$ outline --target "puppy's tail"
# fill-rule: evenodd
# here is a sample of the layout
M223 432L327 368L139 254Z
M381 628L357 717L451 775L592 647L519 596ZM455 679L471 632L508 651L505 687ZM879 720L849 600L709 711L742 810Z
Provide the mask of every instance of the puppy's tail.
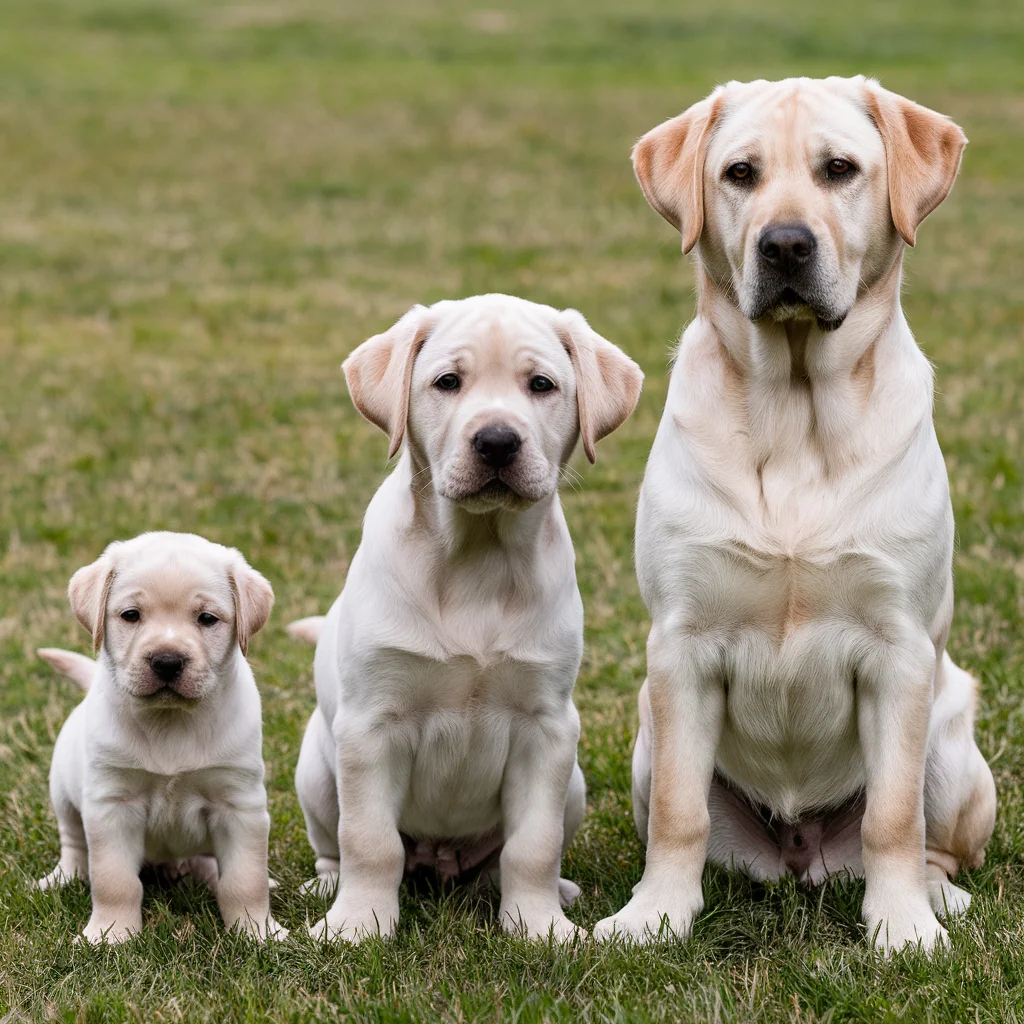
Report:
M37 650L37 654L52 665L57 670L69 678L83 691L88 691L95 675L96 663L93 659L81 654L67 650L54 648L42 648Z
M312 616L291 622L286 627L287 632L297 639L302 640L315 646L320 638L326 618L325 616Z

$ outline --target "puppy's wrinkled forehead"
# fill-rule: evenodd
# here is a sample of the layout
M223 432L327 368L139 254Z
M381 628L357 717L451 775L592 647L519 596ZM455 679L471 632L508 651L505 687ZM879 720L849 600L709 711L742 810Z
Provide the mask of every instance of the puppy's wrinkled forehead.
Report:
M777 169L794 169L839 155L858 160L859 164L877 163L885 165L884 146L879 132L864 107L862 94L845 79L792 79L779 82L729 83L724 92L722 114L709 145L708 162L716 174L737 161L754 162Z
M170 610L183 609L190 611L197 601L216 604L220 608L228 610L232 609L233 597L230 578L226 566L217 559L199 552L162 548L158 545L152 545L123 555L118 561L111 587L111 600L115 602L136 596L150 607Z
M524 304L478 303L463 301L442 312L416 360L415 377L421 380L429 375L447 371L471 375L481 383L489 379L497 381L537 369L558 373L565 381L572 373L571 361L552 324L552 319L544 315L541 307L532 311Z

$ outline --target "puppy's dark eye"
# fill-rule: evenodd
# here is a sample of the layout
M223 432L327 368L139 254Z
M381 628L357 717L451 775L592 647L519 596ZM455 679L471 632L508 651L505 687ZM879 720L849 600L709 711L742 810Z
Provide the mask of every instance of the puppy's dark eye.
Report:
M208 612L203 612L198 615L197 621L200 625L205 627L209 627L214 625L220 621L216 615Z
M540 394L555 390L556 386L554 382L546 376L542 375L536 375L530 380L529 385L531 392Z
M139 622L141 618L141 614L138 609L130 608L123 611L120 616L123 621L130 623L135 623Z
M741 183L752 183L754 175L753 169L750 164L743 162L737 162L729 167L726 171L726 176L733 181Z
M855 169L853 165L848 160L837 158L829 161L826 168L826 174L829 179L836 179L851 176Z
M458 390L461 384L460 377L454 373L446 373L439 376L434 382L434 386L440 390L445 391L454 391Z

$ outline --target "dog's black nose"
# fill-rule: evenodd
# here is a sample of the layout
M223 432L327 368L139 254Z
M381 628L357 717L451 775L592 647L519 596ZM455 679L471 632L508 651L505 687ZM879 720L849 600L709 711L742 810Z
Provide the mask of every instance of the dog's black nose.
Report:
M172 652L159 652L149 657L149 664L154 674L163 682L172 683L180 677L185 665L185 659L179 654Z
M765 229L760 236L758 246L761 257L764 261L788 275L793 273L811 259L816 249L816 241L814 235L806 226L796 224L771 226Z
M473 437L473 445L483 462L491 468L498 469L508 466L514 461L521 444L521 440L517 432L505 425L496 425L483 428Z

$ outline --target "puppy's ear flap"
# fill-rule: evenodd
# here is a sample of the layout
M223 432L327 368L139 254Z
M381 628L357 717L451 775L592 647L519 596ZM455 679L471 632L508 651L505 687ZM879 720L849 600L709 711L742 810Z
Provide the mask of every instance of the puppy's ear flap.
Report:
M890 207L894 225L907 244L914 247L917 227L949 194L956 178L967 139L960 127L947 117L886 90L872 80L865 80L868 113L875 122L885 146Z
M401 446L405 431L413 366L417 354L429 335L433 322L426 307L416 304L389 330L364 342L341 364L354 405L362 416L388 434L390 439L389 458L393 457Z
M682 251L688 254L698 240L703 230L704 213L703 192L703 174L708 143L720 115L723 100L720 88L678 116L667 121L645 134L633 148L632 159L635 174L651 207L676 228L682 234Z
M235 558L230 570L230 578L234 604L237 640L243 656L247 654L250 638L264 626L269 617L274 601L274 593L271 585L264 576L250 566L239 552L235 552Z
M560 313L556 327L574 368L580 429L584 450L589 461L595 463L595 444L620 426L633 411L639 399L644 375L638 365L617 347L595 332L577 310L568 309Z
M78 570L71 578L68 588L68 597L73 612L80 623L91 634L94 652L98 652L103 644L107 602L115 570L115 562L107 549L96 561Z

